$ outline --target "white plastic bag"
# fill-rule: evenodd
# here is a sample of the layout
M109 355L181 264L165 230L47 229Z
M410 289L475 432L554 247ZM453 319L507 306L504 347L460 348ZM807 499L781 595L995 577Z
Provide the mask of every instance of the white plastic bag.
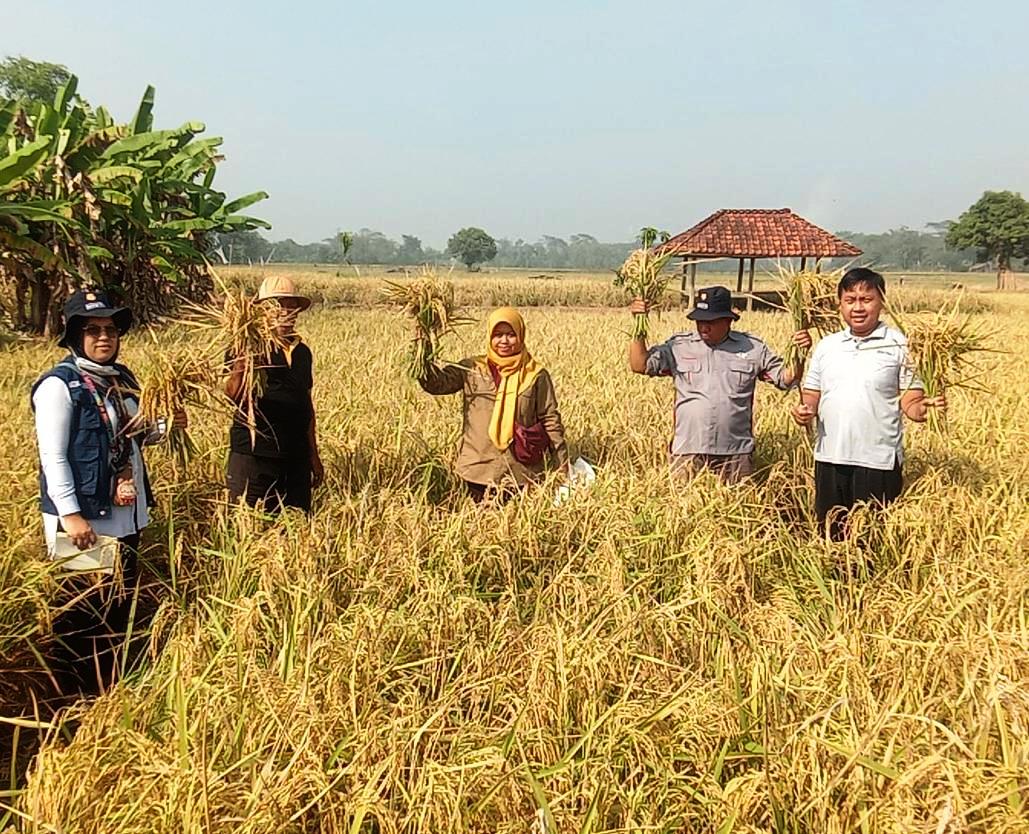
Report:
M589 488L596 481L596 473L593 467L583 458L579 456L569 467L568 482L562 485L555 491L554 506L559 506L569 499L573 492Z

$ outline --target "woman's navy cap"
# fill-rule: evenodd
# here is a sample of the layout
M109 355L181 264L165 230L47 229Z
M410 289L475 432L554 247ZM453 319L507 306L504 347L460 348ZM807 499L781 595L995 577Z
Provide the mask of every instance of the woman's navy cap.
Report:
M110 317L121 334L127 332L133 325L133 314L129 308L113 306L107 293L101 290L78 290L69 297L63 308L64 322L64 329L58 341L59 346L68 347L70 325L76 318L99 318Z

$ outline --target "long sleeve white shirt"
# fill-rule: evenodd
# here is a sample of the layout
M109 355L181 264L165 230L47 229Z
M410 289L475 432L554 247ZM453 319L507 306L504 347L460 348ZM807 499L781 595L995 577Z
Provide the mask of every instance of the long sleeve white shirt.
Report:
M69 391L64 381L56 377L49 377L40 384L33 395L37 439L41 464L47 482L47 491L57 510L57 515L43 513L44 531L49 552L54 550L60 517L79 512L80 508L75 492L73 473L67 455L73 409ZM137 443L131 442L130 462L137 496L133 504L126 506L113 506L110 515L105 518L88 520L94 531L99 535L121 538L137 533L149 523L142 457ZM105 396L105 406L115 432L119 429L118 415L109 398ZM126 410L131 418L136 413L137 405L133 400L125 400Z

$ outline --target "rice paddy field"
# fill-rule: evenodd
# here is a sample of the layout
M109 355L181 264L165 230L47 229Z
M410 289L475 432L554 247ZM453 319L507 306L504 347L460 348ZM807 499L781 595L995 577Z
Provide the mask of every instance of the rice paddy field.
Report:
M123 678L111 691L86 702L59 698L46 674L56 577L43 561L28 386L60 353L40 343L13 343L0 352L0 443L10 474L0 482L0 830L16 832L382 832L812 832L1025 832L1029 823L1029 296L974 290L964 298L976 321L995 329L994 352L980 355L982 391L952 389L946 432L908 426L905 495L884 514L858 511L850 540L827 543L813 518L812 457L807 436L788 417L794 395L761 387L756 418L758 476L740 487L725 487L707 474L684 486L667 475L664 450L671 430L672 382L632 376L625 356L631 319L609 277L456 276L458 301L480 320L492 304L527 305L528 347L553 374L571 449L595 464L597 482L555 507L556 479L503 507L476 508L449 468L461 424L458 398L430 398L404 375L410 325L378 302L382 276L336 278L332 273L299 275L318 302L298 325L315 354L315 399L326 479L311 515L271 519L225 505L221 486L229 430L226 414L193 409L191 434L197 451L185 472L160 448L147 453L159 506L143 540L148 574ZM196 341L175 324L126 339L125 361L144 372L155 341L172 353L194 351ZM749 312L738 325L783 350L791 334L787 313ZM899 288L911 307L935 308L951 296L948 279ZM474 324L446 343L453 359L482 351L484 336ZM653 340L687 326L681 311L669 311L651 323ZM229 276L257 288L257 273Z

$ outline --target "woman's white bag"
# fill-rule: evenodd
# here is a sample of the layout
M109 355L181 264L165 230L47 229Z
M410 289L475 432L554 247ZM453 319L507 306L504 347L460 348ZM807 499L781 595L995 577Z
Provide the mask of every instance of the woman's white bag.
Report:
M596 481L596 471L584 458L578 457L569 467L568 482L562 485L555 491L554 506L559 506L569 499L574 491L587 489Z

